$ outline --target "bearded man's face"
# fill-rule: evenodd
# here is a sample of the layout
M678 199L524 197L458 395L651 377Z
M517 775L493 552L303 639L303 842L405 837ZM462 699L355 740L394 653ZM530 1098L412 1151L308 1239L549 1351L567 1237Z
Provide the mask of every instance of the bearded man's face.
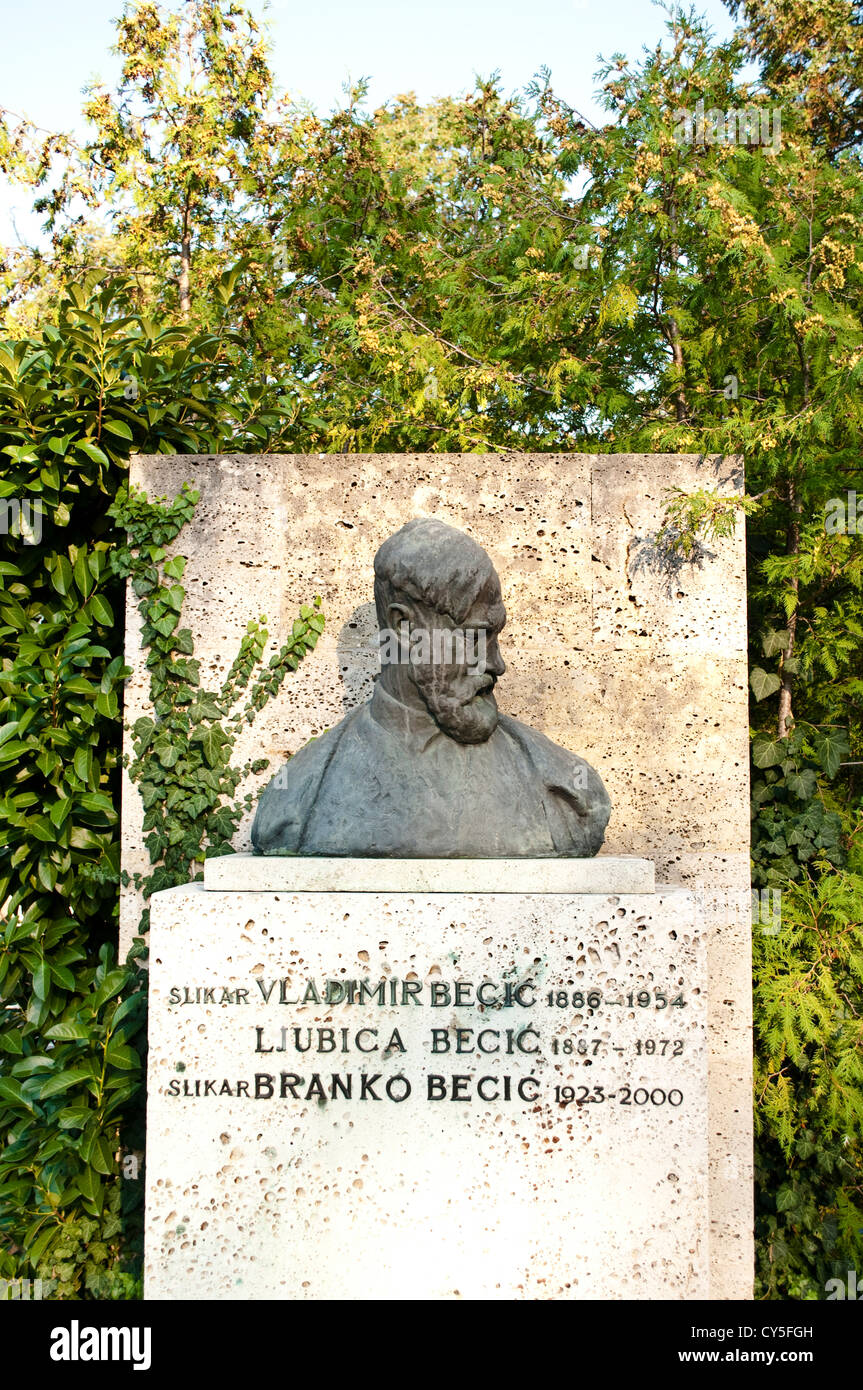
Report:
M410 661L411 676L420 695L440 728L459 743L472 744L485 742L495 730L499 715L493 687L506 669L498 648L498 636L504 625L506 617L497 576L492 574L461 624L456 624L448 615L418 606L412 629L423 620L428 626L431 649L421 654L430 656L428 660Z

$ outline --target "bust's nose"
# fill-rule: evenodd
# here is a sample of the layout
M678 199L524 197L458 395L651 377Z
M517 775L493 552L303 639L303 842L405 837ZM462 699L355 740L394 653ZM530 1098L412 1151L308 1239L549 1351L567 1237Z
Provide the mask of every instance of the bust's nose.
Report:
M506 672L506 666L501 655L499 646L496 637L488 643L485 667L487 671L492 674L498 679Z

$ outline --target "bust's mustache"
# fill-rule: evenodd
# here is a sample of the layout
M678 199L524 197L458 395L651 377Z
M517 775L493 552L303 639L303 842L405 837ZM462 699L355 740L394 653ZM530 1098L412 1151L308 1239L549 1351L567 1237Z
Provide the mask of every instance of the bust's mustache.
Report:
M497 677L489 673L485 673L478 678L474 686L472 693L468 695L464 703L471 703L483 696L488 696L495 703L494 691L497 683Z
M475 670L429 663L413 666L414 679L420 688L433 689L442 694L448 694L454 697L459 704L467 704L484 695L493 695L499 677L487 670Z

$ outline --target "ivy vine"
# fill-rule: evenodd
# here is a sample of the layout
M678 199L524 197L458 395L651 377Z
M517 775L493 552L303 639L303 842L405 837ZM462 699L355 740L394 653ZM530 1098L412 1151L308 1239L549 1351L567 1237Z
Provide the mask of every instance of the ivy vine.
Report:
M180 626L186 592L181 583L187 560L179 554L169 558L166 551L192 517L200 494L186 482L172 503L163 498L152 500L134 486L122 490L109 512L128 540L111 554L116 575L130 579L143 622L141 641L147 655L153 715L139 718L131 728L133 756L124 760L132 781L138 785L144 809L143 832L152 867L148 875L123 876L149 898L153 892L201 878L204 859L232 852L232 841L244 812L252 808L252 793L236 801L236 789L243 778L268 768L269 759L257 759L237 768L232 762L236 740L316 645L325 623L319 596L301 606L289 638L264 666L263 656L269 636L265 615L249 621L238 652L219 690L203 690L190 628ZM142 934L149 925L149 909L145 909L139 926Z

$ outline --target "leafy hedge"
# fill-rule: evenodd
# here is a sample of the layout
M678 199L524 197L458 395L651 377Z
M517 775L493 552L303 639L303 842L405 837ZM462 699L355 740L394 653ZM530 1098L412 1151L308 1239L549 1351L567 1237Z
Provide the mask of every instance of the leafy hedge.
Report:
M243 382L243 345L229 334L158 329L128 309L124 286L88 280L67 290L56 323L31 340L0 343L0 452L5 457L0 496L42 502L42 543L28 546L20 535L0 534L0 1083L0 1277L40 1275L57 1297L134 1297L141 1184L141 1089L144 1011L143 979L134 962L116 964L119 863L118 815L123 677L123 568L117 557L126 540L112 508L123 500L130 454L261 450L278 415L275 390ZM227 303L233 278L227 274L218 289Z
M753 882L763 893L781 891L781 924L753 928L755 1069L757 1296L770 1298L823 1299L827 1281L863 1267L863 828L858 811L835 786L848 745L841 729L818 730L800 721L781 746L757 736L753 744L752 815Z

